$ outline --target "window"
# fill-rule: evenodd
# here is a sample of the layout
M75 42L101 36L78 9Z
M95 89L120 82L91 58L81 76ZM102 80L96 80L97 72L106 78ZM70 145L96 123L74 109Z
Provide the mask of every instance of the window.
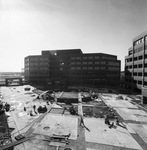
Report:
M76 64L74 63L76 62L71 62L72 65Z
M100 58L100 56L96 56L93 58L98 59Z
M81 70L81 67L76 67L77 70Z
M139 63L138 68L142 68L142 64L140 64Z
M87 62L83 62L83 64L87 64Z
M136 76L137 76L137 72L134 72L133 75Z
M132 69L132 65L130 65L129 68Z
M83 70L87 70L87 67L83 67Z
M147 63L146 64L145 62L144 67L147 67Z
M147 58L147 54L146 53L144 57Z
M92 70L94 68L92 67L88 67L88 70Z
M139 52L143 50L143 47L138 48L138 51L136 52Z
M116 58L114 57L106 56L102 56L102 59L112 60L116 60Z
M80 57L76 57L77 60L80 60L82 58Z
M134 61L138 60L137 59L137 57L134 57Z
M89 61L88 64L93 64L93 62L91 61Z
M71 60L75 60L75 57L71 57Z
M34 67L34 70L38 70L38 67Z
M119 63L117 62L108 62L108 65L117 66L119 66Z
M111 71L119 71L120 70L119 67L108 67L108 70Z
M87 57L85 56L83 56L83 59L87 59Z
M143 84L147 86L147 82L143 82L145 83Z
M46 71L50 69L48 67L44 67L43 70L47 70Z
M101 71L102 70L106 69L106 67L101 67Z
M78 65L82 63L80 62L76 62L77 65L78 63Z
M138 76L142 76L142 72L138 72Z
M93 69L98 70L99 70L99 67L96 67Z
M95 61L95 64L99 64L100 62L99 61Z
M134 68L137 68L137 65L134 65Z
M140 60L144 57L141 56L139 56L139 60Z
M105 61L101 61L101 64L106 64L106 62Z
M43 58L44 61L48 61L50 59L46 58Z
M75 67L71 67L71 70L75 70Z
M88 59L93 59L93 56L89 56Z
M138 84L142 84L142 81L138 81Z

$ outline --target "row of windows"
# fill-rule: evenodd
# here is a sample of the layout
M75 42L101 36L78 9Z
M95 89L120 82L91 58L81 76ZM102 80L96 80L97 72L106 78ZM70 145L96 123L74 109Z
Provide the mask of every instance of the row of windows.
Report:
M71 57L71 60L81 60L81 59L85 60L90 59L90 60L93 59L100 59L100 56L78 56L76 57ZM101 58L103 59L116 60L116 58L107 56L102 56Z
M92 58L98 59L101 57L97 56L93 56L95 57L91 56L84 56L82 57L78 56L76 57L71 57L71 60L75 60L88 59L94 59Z
M143 75L142 72L135 72L134 71L133 76L142 76ZM126 75L132 76L132 73L130 72L126 72L125 75L128 76ZM145 71L144 76L147 76L147 73Z
M86 65L87 64L106 64L106 61L98 61L92 62L94 61L90 61L86 62L88 61L84 61L82 62L71 62L71 65L79 64L78 65L82 64ZM108 62L108 65L117 66L121 65L117 62Z
M142 76L142 72L137 72L139 73L135 72L132 74L135 76Z
M25 68L25 70L49 70L49 68L47 67L28 67L30 68Z
M127 60L126 58L126 62L132 62L132 58L128 58Z
M141 84L142 86L142 81L138 80L137 82L137 80L133 80L133 84L134 83L137 84ZM131 79L127 79L124 81L129 82L131 83L132 81ZM147 82L144 82L144 85L147 84Z
M134 57L134 61L141 60L143 59L143 55L136 57ZM132 62L133 60L133 58L130 58L126 59L126 62ZM145 54L144 57L145 60L147 58L147 54Z
M135 46L140 44L141 43L145 42L144 41L144 39L142 38L140 39L135 42L134 43Z
M106 62L104 61L100 61L102 62L98 61L94 61L96 62L91 61L87 61L89 62L85 61L83 62L71 62L71 65L78 64L94 64L92 63L97 64L106 64Z
M93 70L93 69L97 70L101 69L102 70L106 69L106 67L93 67L95 68L91 67L71 67L71 70L82 70L80 69L87 70Z
M134 53L139 53L137 52L143 51L143 47L140 47L136 49L135 48Z
M137 53L143 51L143 49L147 50L147 46L146 44L144 49L143 46L135 49L134 52L135 53ZM133 50L131 50L127 53L130 53L128 54L129 56L133 54Z
M119 71L121 69L118 67L108 67L108 70L113 71Z
M115 60L117 59L113 57L103 56L102 55L102 59Z
M105 67L72 67L69 69L74 70L94 70L92 69L97 70L105 70L107 68ZM120 68L118 67L108 67L108 70L113 71L119 71ZM64 70L62 69L60 68L60 70Z
M143 37L138 40L134 42L134 44L135 46L141 44L139 43L143 43L144 42L144 38ZM145 36L145 41L147 41L147 36Z
M25 66L49 66L49 63L45 62L39 62L41 63L35 62L31 62L29 63L25 63Z
M121 65L117 62L108 62L108 65L117 66Z
M138 68L142 68L143 66L143 64L137 64L139 65L135 64L134 67L134 69ZM126 66L126 69L132 69L132 65L128 65L130 66ZM147 68L147 63L146 64L145 62L144 67Z
M29 58L25 59L25 62L36 61L44 61L48 62L49 60L49 58L44 58L40 57L42 58L35 57L33 58Z

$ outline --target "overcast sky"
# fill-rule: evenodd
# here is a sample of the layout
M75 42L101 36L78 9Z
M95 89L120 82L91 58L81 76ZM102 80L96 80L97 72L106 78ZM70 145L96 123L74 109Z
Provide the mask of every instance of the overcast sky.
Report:
M104 53L117 55L118 59L121 60L121 70L124 70L124 58L127 54L128 48L132 46L132 39L139 34L147 30L147 0L0 0L0 71L21 71L22 68L24 68L24 57L31 55L40 55L42 50L67 49L74 49L79 48L85 53Z

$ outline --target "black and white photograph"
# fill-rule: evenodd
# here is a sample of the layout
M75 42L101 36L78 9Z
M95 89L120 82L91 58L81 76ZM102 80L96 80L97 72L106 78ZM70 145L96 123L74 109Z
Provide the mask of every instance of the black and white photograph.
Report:
M147 0L0 0L0 150L147 150Z

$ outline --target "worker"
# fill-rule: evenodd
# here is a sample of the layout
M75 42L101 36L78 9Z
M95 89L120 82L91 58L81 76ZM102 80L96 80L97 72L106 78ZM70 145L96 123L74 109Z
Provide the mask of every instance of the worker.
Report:
M90 129L85 126L83 116L82 115L78 115L80 116L80 126L82 126L87 130L90 132Z
M36 109L36 105L33 105L34 113L37 114Z
M24 107L24 111L26 111L26 107Z
M108 115L106 115L105 118L105 124L110 125L110 120L108 119L110 119Z

